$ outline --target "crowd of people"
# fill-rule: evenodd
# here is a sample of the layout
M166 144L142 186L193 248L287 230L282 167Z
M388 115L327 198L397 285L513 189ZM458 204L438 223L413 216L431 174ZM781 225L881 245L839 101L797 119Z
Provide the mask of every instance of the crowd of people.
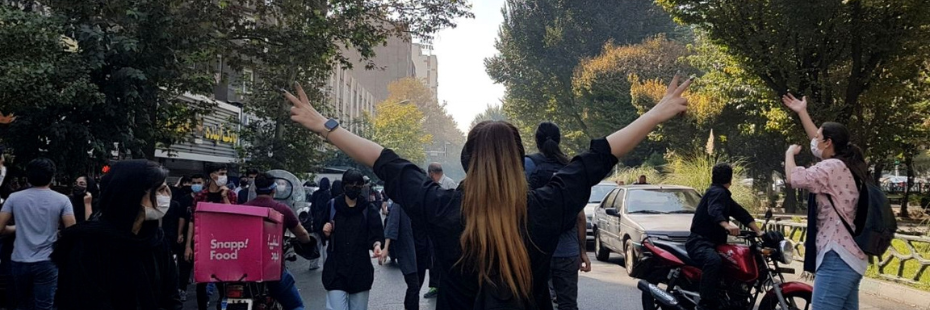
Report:
M297 95L284 94L292 102L291 119L318 134L358 162L371 168L384 185L383 193L372 188L371 181L358 170L347 170L339 180L322 179L310 199L310 216L302 221L292 208L273 198L282 187L274 176L249 169L233 187L226 166L210 166L205 173L180 177L174 185L168 185L168 170L147 160L122 160L98 180L88 177L77 178L68 196L50 189L57 171L54 162L40 157L26 164L26 187L3 195L0 224L5 239L0 254L8 252L16 309L181 309L190 282L193 265L194 213L198 202L245 205L273 209L283 214L283 227L294 235L300 247L317 247L321 255L310 263L310 269L321 269L327 310L367 310L374 277L373 257L380 265L394 260L400 267L406 287L404 309L419 309L421 286L431 288L425 298L437 297L436 309L577 309L578 274L592 269L585 250L585 218L583 211L592 187L604 179L621 157L643 140L657 125L687 110L687 100L681 96L691 81L679 84L676 76L661 101L635 121L603 139L592 140L590 149L570 160L560 148L561 134L556 123L540 123L535 134L536 154L527 155L516 127L501 121L480 122L468 134L461 160L468 176L458 183L444 175L442 165L430 164L425 171L382 146L358 136L316 111L298 84ZM811 140L811 152L823 160L809 168L795 166L793 158L801 149L793 145L786 153L786 173L790 185L813 192L814 244L808 249L805 269L817 274L812 305L817 309L857 309L858 284L866 267L866 257L837 222L853 222L858 194L855 181L870 180L864 161L844 125L828 122L817 128L806 113L806 101L785 96L785 105L798 114ZM714 280L722 263L712 247L737 229L730 222L731 215L761 234L749 215L731 200L728 188L733 172L724 164L714 169L714 182L699 206L687 250L706 272L701 309L713 309ZM284 267L280 281L268 283L268 291L286 309L304 309L293 274ZM195 283L198 309L207 310L213 295L223 291L222 283ZM6 176L6 168L0 169L0 184ZM635 183L647 184L644 175Z

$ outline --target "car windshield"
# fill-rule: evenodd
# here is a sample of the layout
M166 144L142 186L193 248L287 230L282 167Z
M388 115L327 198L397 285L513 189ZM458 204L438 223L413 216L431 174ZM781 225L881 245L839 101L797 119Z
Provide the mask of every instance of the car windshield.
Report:
M610 191L617 187L616 185L596 185L592 187L591 194L589 198L589 203L601 203L604 198L610 193Z
M694 213L700 201L698 193L692 189L643 189L641 190L632 190L628 195L626 203L627 209L627 213L638 213L653 214L660 213L664 214L671 213L682 213L689 214Z

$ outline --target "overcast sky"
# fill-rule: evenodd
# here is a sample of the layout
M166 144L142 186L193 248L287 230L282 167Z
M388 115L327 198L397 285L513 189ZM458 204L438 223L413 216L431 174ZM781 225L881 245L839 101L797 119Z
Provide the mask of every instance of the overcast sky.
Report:
M497 53L494 44L499 27L503 20L501 10L504 5L504 0L474 0L472 9L475 19L459 19L457 28L444 30L438 33L435 40L433 54L438 56L438 100L448 102L448 110L457 122L460 129L465 132L475 116L483 111L488 104L499 105L505 90L502 85L495 84L485 72L484 59Z

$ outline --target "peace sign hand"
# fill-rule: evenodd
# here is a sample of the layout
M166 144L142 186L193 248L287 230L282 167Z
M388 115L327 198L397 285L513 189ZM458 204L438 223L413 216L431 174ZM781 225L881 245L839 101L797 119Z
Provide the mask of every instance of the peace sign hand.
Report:
M291 120L298 123L316 133L321 133L325 131L325 124L327 119L318 112L311 104L306 94L298 82L294 84L297 91L299 99L285 89L281 89L281 90L292 105L290 110Z
M679 76L677 74L668 86L666 94L656 106L651 109L648 113L653 115L657 118L659 122L664 122L687 110L688 100L680 96L686 91L693 80L690 78L680 85L678 85Z

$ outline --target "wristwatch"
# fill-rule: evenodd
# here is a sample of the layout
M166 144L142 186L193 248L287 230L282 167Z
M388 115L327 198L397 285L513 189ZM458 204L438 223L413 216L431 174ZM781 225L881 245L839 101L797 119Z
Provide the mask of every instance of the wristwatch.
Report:
M324 125L325 130L324 134L324 138L328 140L328 134L339 127L339 122L336 120L331 118L327 120L327 121Z

